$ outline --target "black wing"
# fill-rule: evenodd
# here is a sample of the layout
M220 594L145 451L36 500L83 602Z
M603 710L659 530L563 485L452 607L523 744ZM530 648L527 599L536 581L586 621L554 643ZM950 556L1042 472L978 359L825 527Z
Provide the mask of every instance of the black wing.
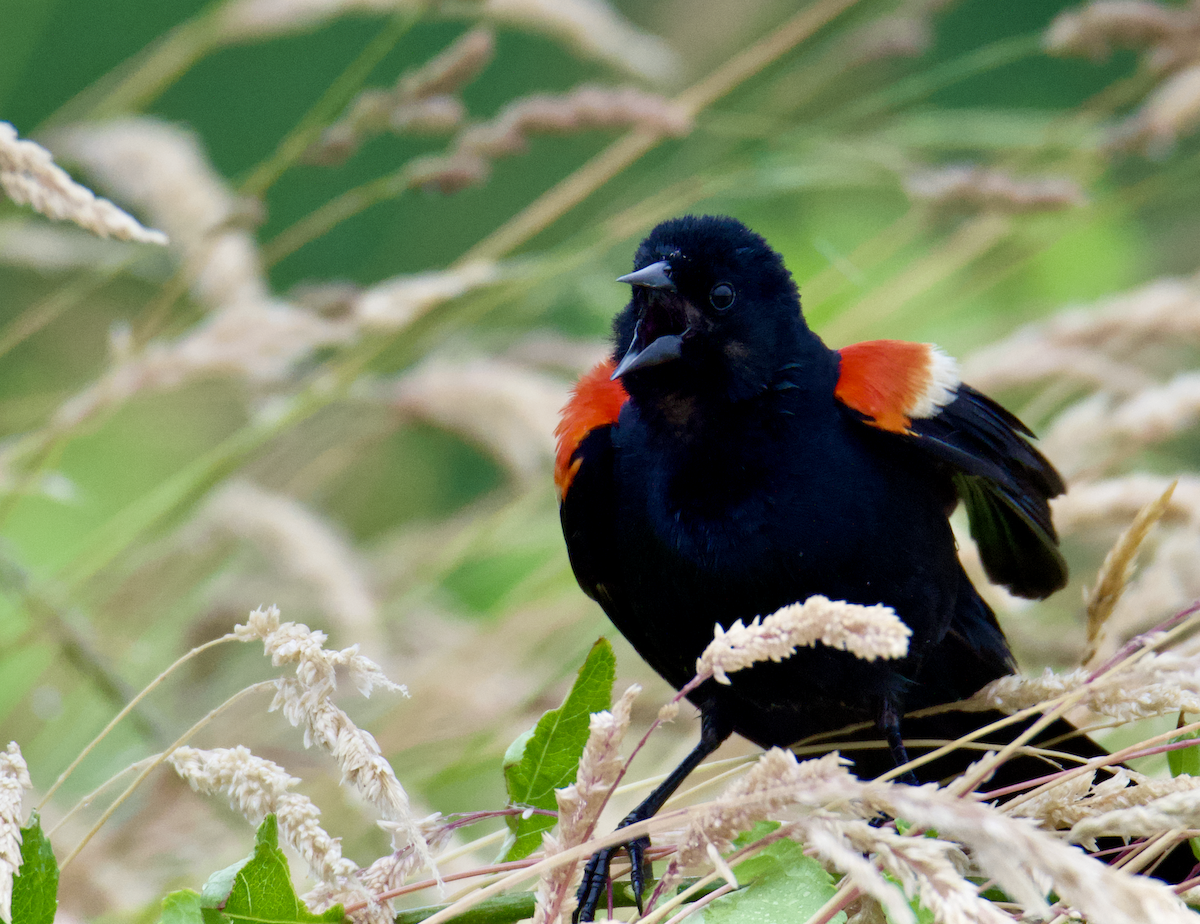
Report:
M978 546L987 577L1019 596L1040 599L1063 587L1067 583L1068 569L1059 549L1048 500L1065 492L1064 482L1048 460L1027 441L1034 434L1017 418L994 401L966 384L958 386L956 397L930 417L913 420L907 438L951 467L953 483L968 512L971 534Z

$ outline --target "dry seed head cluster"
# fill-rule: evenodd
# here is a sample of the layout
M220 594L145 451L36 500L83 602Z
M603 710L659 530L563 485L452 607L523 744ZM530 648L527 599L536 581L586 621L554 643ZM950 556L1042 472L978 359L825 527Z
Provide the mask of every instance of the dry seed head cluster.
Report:
M360 920L374 923L392 920L390 909L375 901L360 879L358 864L342 856L340 839L331 837L318 822L320 811L309 798L289 790L301 782L273 762L256 756L243 746L228 749L201 750L189 747L178 748L168 759L179 775L196 791L206 795L225 795L231 807L256 826L269 814L276 814L281 837L305 860L316 879L331 894L344 901L367 901L371 912Z
M1129 809L1156 805L1163 798L1186 792L1195 792L1200 785L1200 778L1184 775L1168 778L1150 778L1126 768L1119 768L1110 777L1096 781L1094 773L1077 774L1056 784L1048 784L1030 798L1020 800L1014 813L1038 821L1042 826L1058 830L1077 828L1082 823L1093 819L1108 818L1114 813ZM1090 849L1095 848L1088 837L1072 837Z
M584 843L591 835L609 794L619 778L624 766L619 750L629 726L632 703L642 689L636 684L629 687L609 711L594 712L590 717L589 736L580 759L575 782L556 791L558 810L557 835L543 834L543 849L547 857ZM578 885L579 863L567 863L549 870L539 879L534 916L534 924L553 924L569 911Z
M853 780L847 768L849 764L836 753L801 762L787 749L773 748L762 755L746 774L736 780L716 799L694 810L692 820L677 840L677 852L664 873L658 890L664 894L676 885L686 870L709 861L710 847L724 853L738 834L751 828L760 821L775 817L787 809L795 808L806 795L819 792L827 796L832 789L848 797L853 794Z
M406 688L389 680L376 663L358 653L358 645L340 651L324 649L325 634L296 623L281 622L277 608L252 611L246 624L235 627L235 636L242 641L261 640L274 666L295 665L295 677L276 680L276 694L271 709L280 709L291 725L303 728L305 747L315 745L333 757L346 780L384 815L380 825L391 834L394 850L407 852L415 867L426 866L436 874L437 868L404 789L370 733L357 727L345 712L333 703L337 668L345 668L360 695L369 696L376 687L407 694Z
M587 130L630 128L667 137L680 137L689 133L692 126L691 116L685 109L662 96L633 88L580 87L564 95L534 95L511 102L491 121L469 126L460 133L449 153L416 160L410 166L410 183L415 186L435 188L446 194L486 182L495 160L525 152L533 135L568 134Z
M209 161L200 139L191 131L147 116L74 126L56 131L51 137L56 145L103 185L143 211L170 235L172 250L188 270L196 300L208 308L263 301L269 296L254 236L243 227L253 215L249 206L235 195Z
M988 393L1011 387L1044 386L1043 398L1061 406L1040 429L1042 450L1069 480L1069 491L1052 502L1058 534L1094 536L1103 531L1125 530L1140 510L1163 494L1174 478L1137 472L1103 477L1149 447L1169 441L1193 429L1200 418L1200 376L1182 363L1187 352L1200 348L1200 291L1194 279L1163 278L1083 307L1074 306L1021 330L967 360L964 378ZM1161 527L1144 542L1146 562L1126 585L1127 569L1105 570L1110 586L1095 599L1109 612L1100 638L1093 630L1094 659L1103 660L1125 639L1142 632L1200 596L1200 482L1185 473L1161 513ZM1010 611L1018 610L1023 604L991 591L992 603ZM1117 548L1111 564L1133 561ZM1007 627L1019 636L1020 625Z
M1194 3L1176 6L1142 0L1097 0L1059 14L1046 33L1047 50L1060 54L1085 54L1097 59L1106 57L1114 47L1141 49L1147 70L1162 79L1139 110L1114 129L1111 145L1116 150L1134 148L1155 156L1169 152L1178 138L1191 133L1200 122L1200 8Z
M384 131L426 133L443 133L457 129L466 118L466 110L457 93L485 68L494 55L495 41L493 32L486 28L477 28L465 33L422 67L403 73L390 90L371 89L361 92L350 105L346 116L326 129L320 141L305 155L308 161L316 163L339 163L355 152L362 143L373 135Z
M195 543L221 536L231 536L252 542L291 576L310 587L316 594L322 608L351 638L366 639L374 633L378 608L363 565L351 543L329 522L293 498L266 490L248 481L231 480L218 489L201 510L189 536L189 543Z
M485 0L471 7L473 18L538 33L561 41L585 57L597 59L639 77L661 81L676 71L677 56L661 39L637 28L603 0ZM338 17L362 13L391 14L421 6L413 0L235 0L222 6L216 20L219 39L227 43L250 41L307 31Z
M911 631L890 607L879 605L867 606L832 600L817 594L800 603L791 604L762 619L756 617L748 626L737 620L727 631L717 624L713 639L697 661L697 676L714 677L719 683L730 684L728 674L766 660L781 661L791 655L797 647L818 644L847 651L865 660L902 658L906 653Z
M0 122L0 189L17 204L29 206L50 218L70 221L102 237L114 237L124 240L165 245L168 237L160 231L148 229L108 200L96 197L91 191L75 182L69 175L55 164L49 151L34 142L20 139L14 127L9 122Z
M433 358L400 378L392 386L392 405L406 416L426 421L463 436L468 441L482 447L519 478L544 477L553 454L553 433L563 399L562 381L511 362L482 358L457 363Z
M936 838L900 835L890 828L873 826L866 821L813 818L801 822L802 840L817 857L844 873L849 880L885 907L891 921L916 924L916 917L907 899L914 900L933 914L934 920L948 924L999 924L1013 920L993 903L979 895L976 885L965 877L968 865L959 845ZM899 890L892 881L900 882Z
M1132 668L1104 673L1092 680L1090 670L1080 668L1060 673L1047 669L1039 676L1010 675L991 682L963 705L969 709L997 709L1011 714L1082 690L1084 694L1079 703L1093 712L1124 722L1183 712L1200 713L1200 656L1167 652L1146 655Z
M1176 485L1172 482L1160 496L1149 503L1139 512L1128 528L1124 530L1102 563L1095 585L1085 591L1088 649L1084 656L1085 665L1102 650L1103 636L1107 623L1133 575L1134 567L1139 549L1150 531L1166 512Z
M4 752L0 753L0 919L12 921L11 903L14 876L21 864L21 853L23 817L22 805L24 793L33 788L26 763L16 742L10 742Z
M1144 804L1118 808L1080 820L1071 828L1069 839L1094 849L1096 837L1107 835L1135 838L1153 836L1163 832L1178 829L1186 830L1200 828L1200 791L1194 788L1187 788L1165 794Z
M1023 212L1044 211L1086 205L1087 196L1077 182L1065 177L1018 178L998 170L969 165L962 165L911 173L905 180L905 189L911 199L936 205L966 207L976 210L995 210L1005 212Z
M1029 912L1047 913L1046 895L1052 888L1066 904L1078 910L1087 919L1123 924L1142 924L1146 921L1182 923L1192 920L1192 915L1164 883L1115 870L1022 819L1007 816L991 806L955 797L937 787L867 784L868 800L876 809L938 832L939 837L959 843L968 850L975 864Z

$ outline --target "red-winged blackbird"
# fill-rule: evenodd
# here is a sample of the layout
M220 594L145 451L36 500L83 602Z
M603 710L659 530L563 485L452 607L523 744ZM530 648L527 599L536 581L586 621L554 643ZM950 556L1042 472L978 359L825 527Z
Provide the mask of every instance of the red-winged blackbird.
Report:
M831 350L806 326L794 282L779 255L759 236L729 217L686 217L662 223L640 244L633 272L619 280L633 286L632 300L614 321L614 355L581 378L560 423L556 473L562 523L574 575L644 659L677 690L690 680L715 625L748 620L812 596L892 607L913 631L905 659L867 662L821 645L735 673L729 686L709 681L688 696L702 712L701 744L622 824L650 817L698 764L734 731L767 748L867 720L885 734L891 753L853 754L859 775L875 774L907 760L899 718L909 711L963 699L1014 668L1009 648L994 615L962 570L948 516L962 501L988 577L1021 597L1042 598L1065 585L1067 577L1047 503L1065 488L1053 466L1025 439L1033 434L1014 416L959 380L956 363L932 345L882 340ZM605 885L613 849L596 855L585 872L576 919L590 920ZM922 735L951 738L987 723L987 718L959 715L922 724ZM628 844L639 897L645 839ZM1083 753L1103 753L1084 739Z

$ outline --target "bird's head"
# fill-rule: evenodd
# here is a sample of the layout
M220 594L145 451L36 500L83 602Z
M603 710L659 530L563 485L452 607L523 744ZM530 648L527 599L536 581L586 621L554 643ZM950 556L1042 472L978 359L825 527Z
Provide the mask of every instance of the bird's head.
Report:
M780 256L759 236L731 217L687 216L662 223L642 242L635 257L635 271L618 279L633 286L632 300L614 322L617 367L612 378L620 378L631 396L655 397L662 394L709 394L733 400L754 396L768 386L782 365L794 358L798 333L804 330L797 289Z

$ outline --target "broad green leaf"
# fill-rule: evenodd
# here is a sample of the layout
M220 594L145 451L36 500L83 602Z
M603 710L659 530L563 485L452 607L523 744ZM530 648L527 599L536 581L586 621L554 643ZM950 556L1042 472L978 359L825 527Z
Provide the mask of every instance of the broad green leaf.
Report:
M169 893L162 901L162 912L159 924L203 924L204 920L200 894L191 889L184 889ZM212 912L215 916L214 920L220 920L219 912Z
M52 924L57 910L57 893L59 874L57 863L49 841L41 830L39 814L35 811L31 815L28 826L21 829L21 865L13 880L12 905L12 924Z
M345 919L342 907L338 905L318 915L309 911L294 891L286 858L278 844L278 827L275 815L268 815L258 828L254 853L245 860L214 874L205 885L199 898L206 924L228 921L235 924L334 924Z
M909 899L908 904L912 911L915 918L916 924L935 924L935 917L932 911L920 905L919 900ZM884 906L883 913L888 924L901 924ZM899 889L903 888L898 879L889 873L884 872L884 877Z
M1168 751L1167 756L1168 764L1172 777L1186 775L1200 777L1200 744L1194 746ZM1200 731L1196 731L1170 739L1170 743L1200 738ZM1182 713L1179 719L1179 727L1187 724Z
M703 924L775 924L780 921L803 921L808 919L832 897L836 890L833 878L816 860L805 856L803 846L791 840L781 840L769 845L756 855L736 865L734 871L742 888L715 900L702 911ZM770 831L760 826L749 836L750 841ZM839 912L829 921L841 924L846 920L845 912Z
M1173 778L1183 775L1200 777L1200 744L1167 752L1167 759L1170 772ZM1189 843L1195 859L1200 860L1200 838L1190 838ZM1200 738L1200 730L1170 739L1170 743ZM1181 712L1178 722L1179 728L1188 723Z
M587 740L591 713L609 710L615 676L615 657L610 643L602 637L592 648L562 706L543 715L533 730L518 737L505 755L504 773L511 805L528 806L554 811L557 807L554 790L574 783L580 757ZM505 858L510 861L523 858L541 845L541 834L556 823L553 817L536 814L509 816L509 826L515 839Z

